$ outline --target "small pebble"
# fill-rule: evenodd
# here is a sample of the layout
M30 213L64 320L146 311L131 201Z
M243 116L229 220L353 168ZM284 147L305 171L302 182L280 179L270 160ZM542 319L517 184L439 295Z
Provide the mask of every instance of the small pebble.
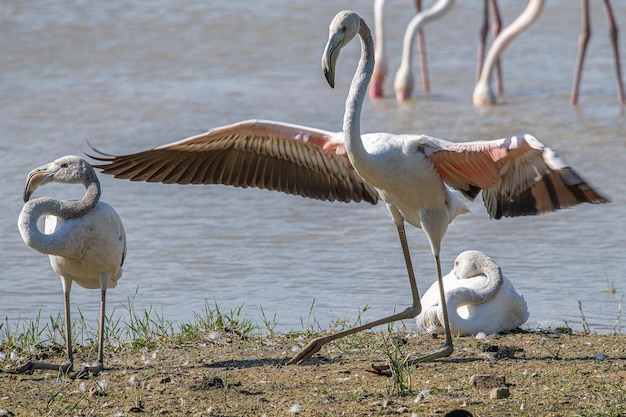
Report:
M607 358L607 356L601 353L597 353L594 355L594 359L599 360L606 360Z
M498 359L510 359L514 358L516 349L514 347L504 346L500 346L497 352L495 353L495 357Z
M297 414L301 412L301 408L300 404L293 404L289 410L290 414L291 413Z
M494 388L501 387L506 385L505 378L504 376L495 375L489 374L479 374L473 375L470 379L470 384L478 389L487 388Z
M490 393L490 398L493 399L501 399L506 398L510 396L510 392L508 387L497 387L499 388L494 388Z

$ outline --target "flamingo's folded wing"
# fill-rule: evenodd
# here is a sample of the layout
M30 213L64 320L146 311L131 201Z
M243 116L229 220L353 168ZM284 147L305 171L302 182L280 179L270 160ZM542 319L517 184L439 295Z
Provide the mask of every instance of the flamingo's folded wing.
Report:
M250 187L272 190L305 197L329 201L358 202L363 200L376 204L378 197L377 191L360 177L352 167L345 152L342 135L321 130L273 121L251 120L217 128L203 134L138 153L119 156L108 155L93 149L98 154L88 156L103 163L93 165L104 173L133 181L141 181L186 184L222 184L245 188Z
M475 197L481 188L483 192L483 200L489 214L493 218L535 215L573 206L585 202L597 204L609 201L596 191L557 154L531 135L526 134L500 140L459 143L444 142L441 148L433 152L430 158L445 182L471 198Z

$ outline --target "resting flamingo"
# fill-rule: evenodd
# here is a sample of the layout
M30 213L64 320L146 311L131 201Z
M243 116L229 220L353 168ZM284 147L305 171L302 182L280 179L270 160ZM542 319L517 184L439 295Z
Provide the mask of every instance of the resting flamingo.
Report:
M572 105L578 105L578 97L582 71L587 45L591 34L589 8L589 0L582 0L582 29L579 36L577 57L571 94L570 101ZM618 100L623 106L626 102L622 78L618 42L618 29L612 8L609 0L603 0L605 8L607 20L609 25L609 35L611 40L614 56L618 88Z
M511 281L503 275L499 266L489 257L480 251L470 250L457 255L453 270L443 278L451 334L472 335L482 332L492 334L508 331L520 327L528 318L529 314L524 297L517 293ZM437 281L424 294L421 299L422 311L416 318L418 328L430 333L441 334L445 332L442 306Z
M458 215L468 211L463 201L451 188L456 189L472 200L482 189L485 206L492 218L540 214L584 203L606 203L606 199L590 186L552 150L528 134L499 140L456 143L421 135L398 135L387 133L360 134L360 114L374 66L374 46L369 27L355 12L343 11L334 18L329 28L329 39L321 62L329 85L334 86L335 65L340 49L358 34L361 41L361 56L346 102L343 133L336 133L278 122L244 122L216 129L205 134L130 155L110 156L103 154L94 158L104 162L95 166L116 177L139 181L155 181L169 183L217 183L273 189L309 197L325 199L339 187L351 191L345 195L345 202L355 195L358 199L375 202L376 198L364 196L377 192L387 205L399 235L410 282L412 305L404 311L345 331L315 339L302 349L289 363L300 363L312 357L325 343L353 333L397 320L413 318L421 311L419 295L411 262L404 226L405 221L425 231L434 256L438 280L441 286L440 251L441 241L449 223ZM440 350L416 360L426 360L452 354L452 340L447 330L446 343ZM293 189L285 188L287 182Z
M543 7L544 0L530 0L525 10L519 15L517 19L503 30L494 40L490 48L481 71L480 75L473 92L472 101L475 107L486 106L496 104L496 97L491 87L491 80L493 69L497 64L500 55L512 40L536 20Z
M40 252L49 255L51 265L55 272L60 275L64 294L66 347L68 361L60 365L31 361L11 373L32 373L37 369L52 369L66 373L73 370L73 361L70 312L70 294L71 286L74 281L84 288L101 290L98 359L95 365L87 366L71 377L80 378L101 373L104 369L104 355L103 351L106 289L115 287L122 273L122 266L126 252L126 242L125 233L121 219L111 206L100 200L101 188L95 170L82 158L75 156L65 156L31 171L28 176L24 196L25 204L19 216L18 225L22 238L27 245ZM84 185L87 191L80 201L68 201L45 197L39 198L29 201L31 195L37 188L51 182ZM45 234L40 231L37 224L38 219L45 215Z

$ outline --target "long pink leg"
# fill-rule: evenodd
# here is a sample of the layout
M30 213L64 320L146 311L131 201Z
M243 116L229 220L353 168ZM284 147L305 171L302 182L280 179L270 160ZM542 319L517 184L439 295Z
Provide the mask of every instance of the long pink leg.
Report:
M494 40L498 36L501 30L502 24L501 16L498 8L497 0L491 0L493 13L494 15L494 20L492 28L492 32ZM503 73L500 58L498 58L496 65L497 92L498 97L502 95L504 91L503 80Z
M578 50L570 100L572 105L577 105L578 103L579 88L582 74L582 69L587 46L591 33L589 17L589 5L588 0L582 0L582 26L578 41Z
M486 47L486 40L488 31L489 17L489 11L488 0L484 0L483 19L483 23L479 31L479 42L477 58L476 79L476 83L479 80L483 65Z
M311 341L292 358L287 364L300 364L309 359L327 343L334 340L365 330L381 325L392 322L416 317L421 311L421 304L408 247L404 226L401 225L397 227L401 243L409 278L412 295L412 306L399 313L352 328L326 336L316 338Z
M618 90L618 98L621 105L626 104L624 89L622 78L620 60L618 42L618 29L612 8L609 0L604 0L605 10L607 19L609 26L609 33L614 53L615 65L617 78Z
M425 42L424 33L422 29L420 29L417 34L418 46L418 52L420 60L421 77L422 81L423 88L425 95L429 95L430 91L430 87L428 70L427 63ZM418 14L422 9L422 4L421 0L414 0L414 5Z
M100 276L101 296L99 324L99 335L98 358L97 362L90 366L86 366L82 369L71 376L73 378L87 378L91 375L99 375L104 369L104 334L105 318L106 292L108 287L109 275Z
M421 303L413 269L404 226L399 224L397 227L409 278L413 302L412 306L399 313L359 326L326 336L320 337L315 339L310 342L291 359L287 364L299 364L309 359L327 343L334 340L365 330L384 324L396 321L416 317L421 311ZM449 326L447 311L445 304L445 297L443 294L443 283L439 258L439 254L435 254L436 267L440 291L442 298L444 313L444 325L446 329L446 342L441 348L430 354L425 355L411 361L411 363L416 363L431 360L436 358L450 356L453 351L453 346ZM379 368L375 366L374 370L380 372L384 371L384 367Z
M28 362L19 368L6 371L7 373L16 374L25 374L23 373L33 374L35 370L39 369L44 370L53 370L65 373L72 371L73 365L72 339L71 334L70 301L71 280L62 277L64 300L65 326L67 355L68 361L62 364L54 364L41 362L31 361Z

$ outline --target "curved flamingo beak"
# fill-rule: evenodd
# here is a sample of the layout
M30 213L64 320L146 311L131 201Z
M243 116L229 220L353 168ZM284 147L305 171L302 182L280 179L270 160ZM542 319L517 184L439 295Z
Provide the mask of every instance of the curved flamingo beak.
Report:
M26 186L24 191L23 198L24 202L28 201L37 188L51 181L49 166L45 165L35 169L29 173L27 177Z
M322 68L326 79L331 88L334 88L334 84L335 65L340 49L339 45L335 39L331 36L325 48L324 53L322 57Z

